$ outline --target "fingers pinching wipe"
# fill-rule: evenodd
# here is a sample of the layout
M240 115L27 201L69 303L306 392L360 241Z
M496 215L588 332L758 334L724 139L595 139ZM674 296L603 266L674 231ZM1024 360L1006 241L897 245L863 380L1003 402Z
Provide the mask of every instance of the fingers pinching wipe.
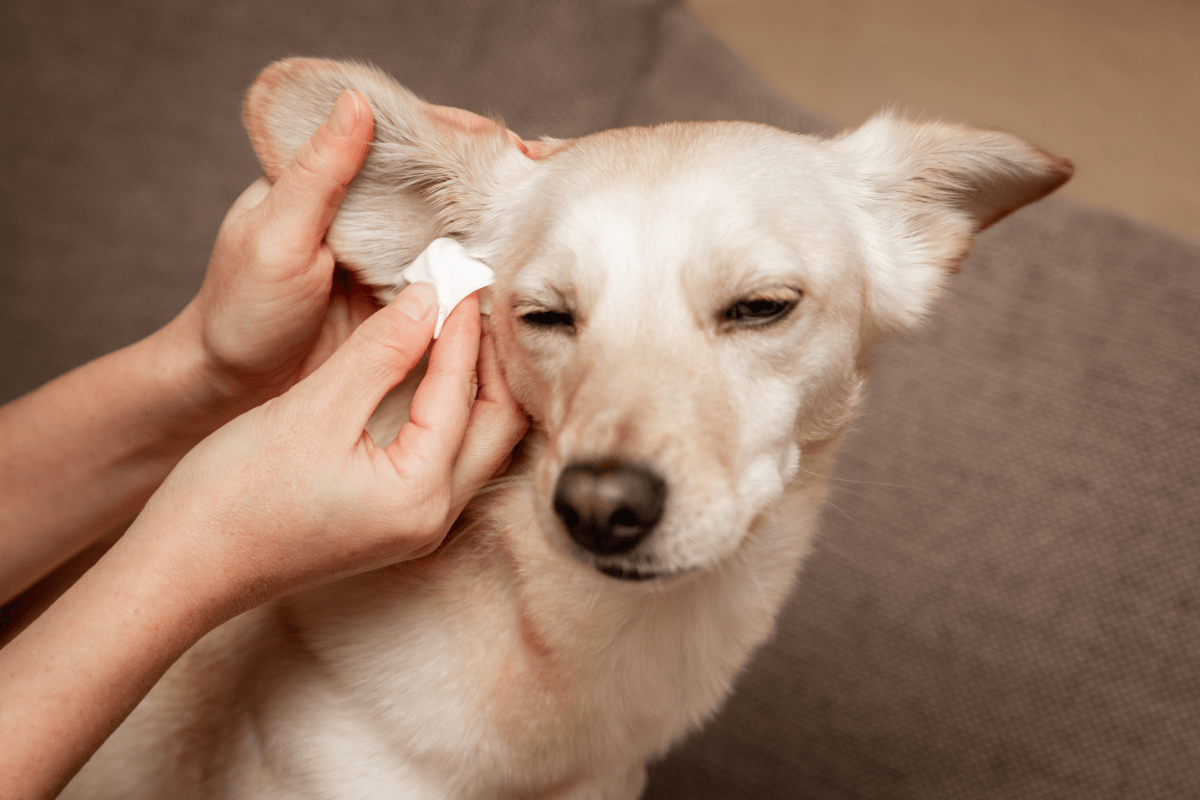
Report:
M498 468L526 430L526 421L503 382L489 338L481 343L482 329L477 295L471 294L454 308L429 353L429 365L412 401L408 421L385 451L400 478L450 486L457 510ZM365 425L385 395L414 368L430 344L437 312L437 291L433 285L421 282L409 285L387 306L374 314L309 378L293 391L307 393L304 403L323 410L314 416L339 427L336 437L347 444L360 441Z
M452 479L452 471L464 438L477 385L476 370L480 339L480 320L477 297L472 295L461 302L448 317L430 355L429 366L414 396L409 413L410 420L402 427L396 440L389 447L389 454L395 461L402 457L413 459L410 463L419 468L436 469L438 482L449 484ZM428 284L413 284L419 287Z
M414 284L405 288L391 303L367 318L321 367L295 389L311 392L312 401L328 409L328 417L345 426L345 435L356 441L385 394L401 381L416 366L432 340L437 304L435 288L429 284Z

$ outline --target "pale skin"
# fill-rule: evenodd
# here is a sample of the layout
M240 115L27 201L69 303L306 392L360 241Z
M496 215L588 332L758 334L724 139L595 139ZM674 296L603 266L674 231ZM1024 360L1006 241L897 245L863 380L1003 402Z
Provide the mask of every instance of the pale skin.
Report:
M10 599L122 520L138 516L111 550L0 654L0 799L54 797L176 659L208 631L247 609L306 587L427 554L436 548L470 497L503 466L527 422L508 393L472 296L455 308L430 353L429 369L414 398L410 421L387 448L378 447L362 429L381 397L413 368L431 341L437 309L434 288L416 283L382 309L339 270L323 237L346 187L368 151L373 132L371 113L362 97L349 91L272 187L262 178L238 199L221 227L203 287L179 317L147 339L75 370L0 410L0 600ZM462 125L494 124L464 115Z

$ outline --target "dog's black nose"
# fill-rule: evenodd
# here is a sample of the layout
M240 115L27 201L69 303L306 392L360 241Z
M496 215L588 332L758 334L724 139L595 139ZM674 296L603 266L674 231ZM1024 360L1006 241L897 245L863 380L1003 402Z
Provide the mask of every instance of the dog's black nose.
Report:
M566 466L559 478L554 497L554 508L573 540L588 550L599 555L614 555L628 552L644 540L661 518L666 498L666 483L662 478L644 467L620 463L592 464L577 463Z

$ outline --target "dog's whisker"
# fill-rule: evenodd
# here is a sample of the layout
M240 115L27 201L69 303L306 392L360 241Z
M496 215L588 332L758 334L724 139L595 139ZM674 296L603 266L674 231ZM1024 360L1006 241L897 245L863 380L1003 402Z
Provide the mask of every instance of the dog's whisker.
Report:
M837 505L831 500L826 499L826 505L840 513L856 527L859 527L859 522L849 513Z
M818 478L836 483L843 483L861 485L908 489L916 491L931 492L935 490L929 488L898 484L842 478L825 475L808 470L801 466L798 470L804 473Z

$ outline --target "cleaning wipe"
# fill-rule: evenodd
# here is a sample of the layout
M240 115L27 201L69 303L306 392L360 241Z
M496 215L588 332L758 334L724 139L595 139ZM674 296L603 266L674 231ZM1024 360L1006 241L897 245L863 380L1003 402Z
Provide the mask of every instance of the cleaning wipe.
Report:
M484 263L468 255L462 245L455 239L444 237L434 240L413 262L400 273L396 288L402 288L412 282L428 282L436 287L438 302L438 315L433 338L439 337L444 322L455 306L469 294L494 282L494 272Z

